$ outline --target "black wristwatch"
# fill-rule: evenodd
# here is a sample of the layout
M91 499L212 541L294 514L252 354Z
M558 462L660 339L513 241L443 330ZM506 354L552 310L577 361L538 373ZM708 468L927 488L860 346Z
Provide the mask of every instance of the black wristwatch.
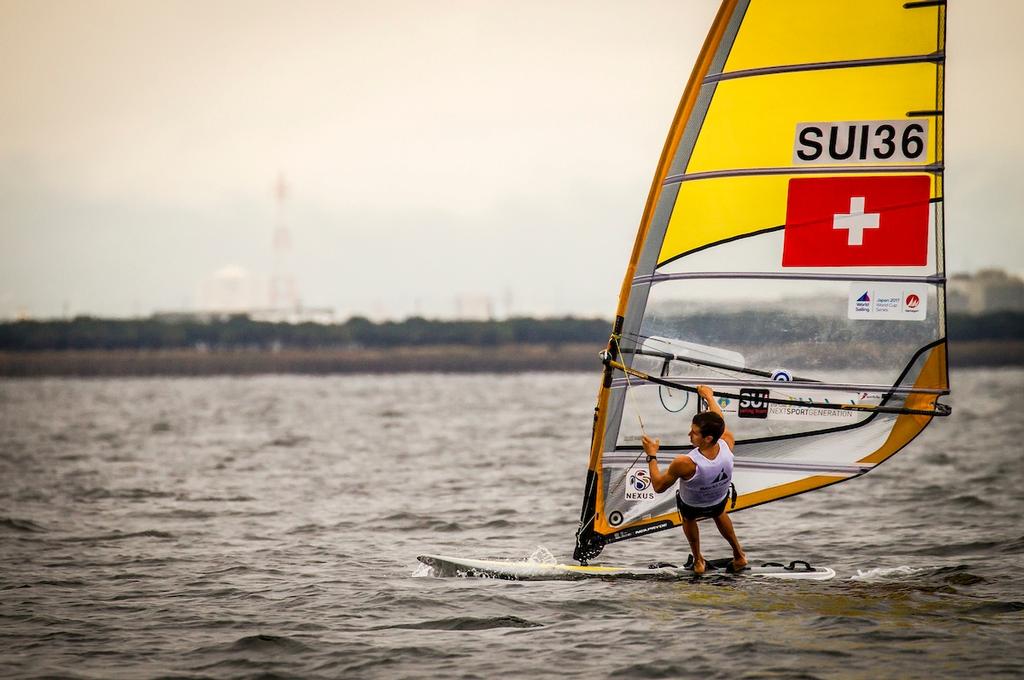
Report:
M647 454L646 459L648 463L652 461L652 460L656 461L657 460L657 456L656 455L652 456L653 455L648 455Z

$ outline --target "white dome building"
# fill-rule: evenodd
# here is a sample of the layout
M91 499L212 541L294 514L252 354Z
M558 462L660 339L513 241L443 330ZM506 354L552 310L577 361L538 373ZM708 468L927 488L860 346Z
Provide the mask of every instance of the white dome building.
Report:
M200 311L222 313L245 313L260 305L261 300L257 297L258 283L252 275L243 267L235 265L227 265L216 271L201 283L198 297L199 301L198 307Z

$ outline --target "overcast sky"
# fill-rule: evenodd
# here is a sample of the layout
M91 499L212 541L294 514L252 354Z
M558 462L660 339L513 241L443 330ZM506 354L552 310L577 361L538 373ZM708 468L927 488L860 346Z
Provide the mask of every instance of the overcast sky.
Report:
M718 5L717 0L646 2L545 1L195 2L0 0L0 316L131 315L195 307L203 281L228 265L245 269L262 292L271 271L276 177L284 172L291 189L286 212L292 239L291 266L304 304L379 317L452 316L458 299L490 298L515 313L611 316L641 211L676 104ZM1020 178L1024 3L1016 0L950 0L947 52L946 207L949 272L992 266L1022 271L1024 183Z

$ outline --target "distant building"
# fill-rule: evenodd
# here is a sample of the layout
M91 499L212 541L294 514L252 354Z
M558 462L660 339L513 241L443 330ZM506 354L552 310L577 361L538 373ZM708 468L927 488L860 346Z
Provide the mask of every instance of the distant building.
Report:
M173 323L192 321L202 323L208 323L216 321L225 321L234 316L244 316L254 321L277 323L306 323L333 324L337 322L337 317L334 310L329 308L306 308L300 306L290 310L276 309L210 309L195 311L173 311L155 312L151 317L157 320Z
M274 308L249 310L248 314L251 319L257 321L298 324L296 323L304 323L334 324L338 320L334 309L325 307L319 308L305 307L300 304L292 308Z
M972 275L963 273L952 275L947 284L947 304L949 311L974 314L1001 311L1024 311L1024 281L1019 277L998 269L983 269Z
M154 318L169 321L190 321L208 322L228 319L233 316L245 316L255 321L282 323L311 323L332 324L337 320L335 312L332 308L314 308L303 306L295 280L291 273L290 263L291 238L284 209L289 190L282 174L275 185L277 215L272 239L273 267L269 282L265 276L255 276L242 267L232 264L222 267L202 281L198 289L197 309L160 312L153 314Z
M244 313L255 306L260 297L258 283L250 273L242 267L235 265L226 265L206 278L199 287L198 312Z
M490 321L495 319L495 312L493 302L489 296L480 294L464 294L456 297L455 302L455 319L460 320Z

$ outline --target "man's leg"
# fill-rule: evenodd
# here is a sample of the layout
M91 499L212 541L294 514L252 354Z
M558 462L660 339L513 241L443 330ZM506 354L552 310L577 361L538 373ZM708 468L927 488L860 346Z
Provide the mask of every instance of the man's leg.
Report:
M706 564L700 550L699 529L697 521L682 517L682 527L690 547L690 550L694 558L694 567L693 569L696 574L703 574L706 568Z
M737 537L732 523L728 513L723 511L721 514L713 518L720 533L727 541L731 547L733 552L733 558L732 563L733 569L738 571L747 565L747 559L741 547Z

